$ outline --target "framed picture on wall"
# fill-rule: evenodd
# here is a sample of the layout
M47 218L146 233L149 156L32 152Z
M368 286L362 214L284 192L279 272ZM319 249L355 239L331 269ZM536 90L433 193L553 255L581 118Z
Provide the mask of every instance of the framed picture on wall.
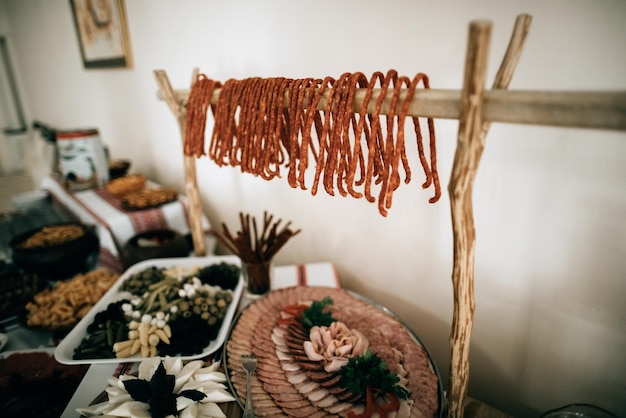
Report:
M130 48L123 0L69 0L73 14L78 37L81 54L85 68L113 68L118 67L127 68L132 66Z

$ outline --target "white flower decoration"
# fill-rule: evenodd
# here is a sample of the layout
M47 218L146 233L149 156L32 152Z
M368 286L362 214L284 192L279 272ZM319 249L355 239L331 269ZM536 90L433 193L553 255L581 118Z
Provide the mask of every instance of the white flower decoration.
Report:
M173 393L178 394L185 390L194 390L202 393L206 396L198 402L183 396L176 397L177 416L181 418L226 418L218 403L235 401L234 397L228 392L224 384L226 377L224 373L217 371L220 363L216 362L204 368L204 361L199 360L191 361L185 364L178 358L167 357L162 360L158 358L149 358L139 364L137 376L126 374L108 379L109 386L105 390L108 396L108 401L77 409L78 413L87 417L102 416L112 417L147 418L151 417L148 403L135 401L125 388L124 381L138 379L150 381L161 363L162 362L167 375L173 375L175 379Z

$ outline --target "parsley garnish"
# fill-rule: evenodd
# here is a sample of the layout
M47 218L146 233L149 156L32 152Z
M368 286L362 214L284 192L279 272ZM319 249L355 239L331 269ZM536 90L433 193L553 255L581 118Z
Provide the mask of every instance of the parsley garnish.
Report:
M332 317L331 313L327 312L324 312L325 306L334 304L332 298L327 296L321 301L313 301L310 307L304 310L302 314L302 325L308 330L315 326L328 326L335 321Z
M367 388L374 389L383 394L391 393L402 399L407 399L410 395L408 391L402 387L398 385L399 379L395 373L391 373L387 367L387 365L378 355L374 354L368 349L364 355L350 358L347 364L339 370L340 378L339 384L343 387L348 389L355 395L365 396Z

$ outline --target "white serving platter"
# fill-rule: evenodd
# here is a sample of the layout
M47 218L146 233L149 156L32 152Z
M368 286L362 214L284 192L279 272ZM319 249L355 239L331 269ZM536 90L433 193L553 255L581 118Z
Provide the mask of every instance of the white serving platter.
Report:
M236 256L209 256L203 257L168 258L146 260L129 267L103 296L59 344L54 351L54 355L58 362L69 365L76 364L95 364L129 362L140 362L146 358L139 356L124 358L100 358L75 360L73 356L75 348L79 346L83 338L87 336L87 328L94 320L96 314L106 309L109 304L129 297L130 293L118 290L126 279L151 267L168 269L178 267L184 269L197 267L201 268L223 262L236 265L241 268L241 260ZM179 356L184 360L190 360L203 358L212 354L221 347L225 339L237 309L244 287L243 277L240 273L238 284L234 290L233 299L229 306L216 338L209 343L201 353L188 356Z

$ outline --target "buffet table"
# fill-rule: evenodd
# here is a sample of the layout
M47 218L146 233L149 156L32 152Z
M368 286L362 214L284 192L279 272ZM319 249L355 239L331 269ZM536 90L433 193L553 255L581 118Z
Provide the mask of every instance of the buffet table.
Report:
M83 222L96 224L98 228L101 242L100 265L122 273L123 268L119 260L119 245L136 233L152 228L174 228L184 233L189 232L186 214L186 200L182 196L176 201L158 208L152 209L153 213L143 214L135 212L129 213L118 207L107 197L104 190L69 191L55 178L47 177L41 186L50 193L55 207L61 206ZM271 290L296 286L314 286L341 287L341 282L333 263L323 262L310 264L279 266L275 267L271 285ZM131 367L133 363L110 363L91 365L61 416L66 418L79 417L75 409L87 406L100 396L106 387L108 378L117 375ZM62 336L51 333L32 331L23 327L15 320L9 323L0 323L3 330L8 336L8 342L3 351L10 352L29 350L52 351L60 343ZM467 417L483 417L504 418L508 416L473 399L467 398ZM241 410L235 401L221 405L227 417L241 418ZM240 302L239 309L243 309L250 301L244 294ZM205 227L208 231L208 221L204 220ZM143 223L133 218L144 218Z
M100 241L100 264L116 272L123 272L123 267L120 261L120 252L122 247L130 238L139 233L156 229L172 229L183 235L189 234L190 230L186 197L180 194L175 201L157 207L143 210L126 210L120 203L120 199L112 195L103 187L78 191L70 191L58 177L48 176L42 180L41 188L48 191L53 201L64 206L76 216L81 222L96 225ZM203 216L202 223L208 243L209 253L213 251L216 241L209 232L210 225L207 218ZM159 187L155 182L148 182L148 187Z
M341 287L341 282L335 267L332 263L325 262L300 265L275 266L273 280L271 286L271 290L298 285L303 286L318 286ZM95 364L90 366L80 385L67 405L61 417L66 418L78 418L77 408L86 407L102 394L107 385L107 379L112 376L117 375L131 367L133 363L110 363L108 364ZM51 333L33 331L23 328L18 323L13 323L6 330L9 340L4 352L31 350L52 351L59 342L58 338ZM467 401L466 417L506 418L509 416L469 397ZM228 418L240 418L242 414L241 409L236 401L220 405ZM250 301L244 294L239 305L239 309L243 309Z

